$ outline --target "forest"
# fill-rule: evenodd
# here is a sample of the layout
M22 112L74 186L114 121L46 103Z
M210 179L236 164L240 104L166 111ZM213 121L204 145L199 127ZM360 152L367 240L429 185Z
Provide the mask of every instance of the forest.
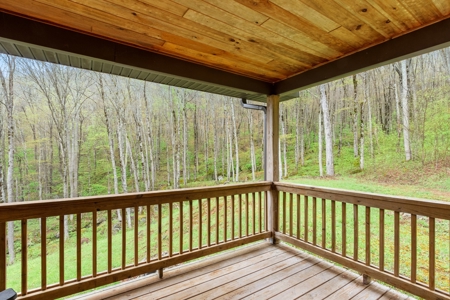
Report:
M125 193L262 180L264 176L263 145L263 112L243 108L239 99L178 88L36 61L0 55L0 203ZM280 104L280 172L282 179L301 178L356 176L375 182L393 182L426 185L446 192L450 191L450 50L448 48L347 77L299 92L298 97Z
M83 70L2 55L0 77L2 85L0 107L0 198L2 202L26 201L177 188L201 184L208 185L220 183L263 179L263 112L243 109L238 99L155 84L112 75L100 74ZM388 166L393 162L414 161L423 166L447 167L450 142L449 111L450 50L446 49L372 70L300 92L298 98L280 104L280 169L283 179L298 175L317 176L356 173L369 168Z

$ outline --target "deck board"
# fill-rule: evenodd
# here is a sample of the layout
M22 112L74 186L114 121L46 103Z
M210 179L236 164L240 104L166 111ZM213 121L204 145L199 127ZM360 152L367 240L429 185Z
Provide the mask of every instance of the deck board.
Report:
M141 279L132 284L123 283L118 287L113 287L103 292L97 292L91 297L85 295L85 299L108 299L112 300L135 299L267 299L379 299L407 299L407 296L375 282L368 285L362 285L362 276L305 253L284 245L259 244L206 260L179 267L165 272L165 278L160 280L154 275Z
M344 299L344 297L347 297L347 299L351 299L351 298L359 293L363 290L369 286L363 284L363 281L362 276L358 276L358 277L348 283L343 287L337 291L325 298L325 299L330 300L337 300Z

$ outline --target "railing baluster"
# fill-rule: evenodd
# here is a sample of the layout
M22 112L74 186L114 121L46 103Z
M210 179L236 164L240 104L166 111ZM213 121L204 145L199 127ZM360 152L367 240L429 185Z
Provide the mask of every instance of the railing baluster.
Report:
M203 221L202 212L202 199L199 199L198 202L198 207L199 211L198 218L199 221L198 222L199 226L198 231L199 242L198 240L198 249L202 249L203 242L202 241L202 225Z
M183 252L183 236L184 232L183 227L184 229L183 222L183 201L180 201L179 204L179 254L182 254ZM190 229L191 231L191 226Z
M394 274L395 276L399 276L400 253L400 231L399 212L395 210L394 215Z
M346 236L347 230L346 232L347 226L347 216L346 207L347 207L345 202L342 202L342 243L342 256L346 257L347 255L346 250L347 234Z
M365 213L365 238L366 246L365 244L366 265L368 265L368 267L371 263L371 256L370 258L371 250L371 245L370 232L370 228L371 216L370 207L366 206Z
M77 273L77 281L80 281L81 279L81 259L82 255L81 244L81 213L78 213L76 216L76 247L77 253L76 257Z
M289 218L289 235L292 236L293 234L293 194L289 193L289 213L290 211Z
M169 243L168 256L171 257L172 257L173 251L173 203L170 203L169 206Z
M228 241L227 240L227 209L228 209L227 204L228 199L227 196L225 196L223 197L224 201L224 206L223 204L224 210L224 222L223 226L224 232L223 237L224 235L224 242Z
M259 197L259 233L263 232L262 231L262 225L263 213L262 202L263 192L260 192L258 193Z
M239 194L238 196L239 204L238 202L239 214L239 238L242 238L242 220L243 222L242 215L242 203L243 199L242 198L242 194Z
M127 216L126 214L127 212L125 208L122 208L122 222L121 226L122 234L122 256L121 260L122 264L122 270L124 270L126 266L126 224ZM131 214L131 211L129 211L129 214Z
M134 265L137 266L139 262L139 247L138 243L139 239L138 233L139 235L139 225L138 206L135 206L134 209Z
M48 218L45 217L41 218L41 230L40 228L41 234L41 288L42 290L46 290L47 284L47 233L46 235L47 228L46 223L47 225L47 219Z
M252 193L252 214L253 222L252 233L254 236L256 229L256 225L256 194L254 193Z
M62 216L59 216L59 274L60 276L59 281L61 287L64 283L64 237L64 215L60 215Z
M7 273L6 275L7 270L6 257L6 223L4 222L0 222L0 290L2 291L6 289L6 281Z
M146 241L146 249L147 247L146 256L146 262L149 263L151 259L151 206L149 205L147 205L146 210L146 236L147 240Z
M92 212L92 221L93 219L92 228L92 276L95 278L97 275L97 212L98 211L94 210Z
M380 208L379 213L379 240L380 238L379 247L379 267L380 271L384 271L384 262L385 254L384 256L385 238L385 228L384 224L385 214L385 210Z
M354 247L353 251L354 251L353 259L357 261L358 259L359 240L358 237L359 229L358 231L359 226L358 219L359 221L358 214L358 205L354 204L353 206L354 220L353 218L354 232Z
M235 238L235 195L232 195L231 198L231 212L232 210L231 219L231 240L234 240Z
M27 294L28 289L27 286L27 275L28 277L27 266L27 253L28 245L27 240L28 242L27 233L27 220L25 219L21 221L21 273L21 292L22 296L28 295Z
M208 248L211 244L211 216L210 218L211 212L211 198L208 198L207 203L207 238L207 242Z
M305 242L308 242L308 208L309 201L308 200L308 196L305 195L304 198L305 205L303 206L305 207L304 218L305 222L304 227L304 236Z
M215 205L216 203L216 214L215 218L216 224L216 237L215 244L218 245L219 243L219 221L220 207L219 203L220 197L216 197L215 200L216 200Z
M107 251L107 257L108 273L111 273L112 271L112 215L111 210L108 210L107 213L107 226L108 230L107 235L107 244L108 242ZM124 222L124 217L126 217L122 215L122 222ZM119 209L118 212L120 211Z
M193 246L192 247L193 240L193 213L192 200L189 200L189 250L191 253ZM182 227L183 226L181 222L180 227ZM180 251L180 255L182 252L183 251ZM182 250L182 247L181 248Z
M265 231L268 231L268 214L269 216L268 207L268 191L265 191L264 194L264 198L265 202L264 203L265 218L264 227Z
M158 204L158 260L161 260L162 258L162 205L160 204Z
M322 198L322 248L326 249L326 200Z
M250 227L249 218L249 194L247 194L249 193L245 194L246 208L246 218L245 235L248 236L249 236L249 225Z
M332 252L336 252L336 202L333 200L331 200L331 211L332 209L331 216L332 220L331 218L332 225L331 223L332 235L332 246L331 248Z
M429 286L430 290L434 291L435 289L435 262L436 258L435 243L435 218L431 217L429 217Z
M286 234L286 229L287 225L286 218L286 200L287 202L286 196L286 192L283 192L282 195L282 215L283 221L279 223L282 224L283 224L283 234Z
M162 258L162 205L160 204L158 204L158 260L161 260ZM158 269L158 277L161 278L163 277L163 268L159 268L161 269Z
M311 198L313 199L313 244L316 245L317 243L317 198L315 197Z
M300 222L301 218L300 216L301 212L300 195L298 194L296 194L297 204L297 217L296 219L297 231L296 235L297 239L300 239L300 230L301 224Z
M417 279L417 215L413 214L411 216L411 281L412 283L416 283Z

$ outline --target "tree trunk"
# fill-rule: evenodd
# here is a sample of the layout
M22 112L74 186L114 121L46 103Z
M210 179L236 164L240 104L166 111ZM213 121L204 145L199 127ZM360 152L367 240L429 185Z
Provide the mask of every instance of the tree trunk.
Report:
M194 166L195 164L194 173L194 180L197 180L198 176L199 162L199 154L198 156L199 150L199 139L197 113L197 105L194 105L194 121L193 119L194 127ZM206 169L206 173L207 175L207 171Z
M357 105L358 101L358 88L357 75L352 75L353 81L354 92L353 105L353 110L351 113L353 121L352 125L353 129L353 141L354 157L358 157L359 154L358 149L359 145L358 134L358 109Z
M401 92L402 114L403 136L404 144L405 158L407 162L412 159L411 150L410 140L409 123L409 117L408 94L408 81L406 65L406 61L404 59L401 63Z
M283 146L280 150L280 152L282 148L283 154L284 155L280 156L280 161L282 156L284 163L284 164L279 163L281 168L285 167L284 168L284 172L280 172L280 176L286 178L287 178L288 174L287 165L287 154L286 127L286 118L284 109L284 105L280 104L280 122L282 131L282 135L281 137L283 141Z
M147 82L144 82L144 97L146 108L147 135L147 142L146 144L149 152L145 151L147 152L149 157L146 161L150 161L150 170L147 171L150 172L150 185L152 190L156 189L155 188L156 180L156 172L157 168L155 164L154 152L153 147L153 135L151 118L152 112L150 108L150 101L147 97L147 92L146 86L147 88ZM159 144L159 139L158 137L157 141ZM159 148L159 146L156 147Z
M364 124L363 113L364 115L363 107L365 100L367 96L366 91L367 86L366 83L366 77L365 79L366 74L364 74L364 84L365 84L364 88L363 97L364 97L363 101L360 101L360 110L359 108L360 114L360 122L359 120L360 127L359 131L360 135L359 137L360 145L360 153L359 151L360 159L360 170L364 170Z
M319 170L319 176L322 177L323 177L323 161L322 163L323 157L323 146L322 131L323 131L322 127L323 121L322 114L322 110L323 109L319 108L318 128L318 150Z
M117 131L118 141L119 154L121 171L122 191L124 194L128 193L127 180L127 167L126 150L124 149L125 145L124 146L125 142L123 141L124 131L123 133L124 129L123 130L124 125L119 115L118 127ZM126 217L127 221L128 227L131 228L131 220L130 211L128 207L127 209ZM123 223L123 218L122 221Z
M8 146L8 164L6 181L7 193L7 203L14 203L14 189L13 191L14 183L13 179L14 165L14 160L15 142L14 137L15 133L14 114L14 80L16 65L16 58L11 56L2 56L6 58L3 61L7 67L8 79L0 68L0 78L3 90L5 96L3 104L5 105L7 118L6 118ZM8 222L7 239L8 244L9 262L10 265L14 263L15 259L14 244L14 222Z
M324 131L325 140L326 156L326 172L328 176L334 176L334 165L333 148L332 131L328 105L327 96L325 90L325 85L321 85L320 88L321 97L320 98L321 105L323 117Z
M107 107L106 99L104 91L103 79L102 75L98 75L98 86L101 98L103 102L103 111L105 119L107 133L108 137L109 151L113 176L114 194L119 194L118 181L117 171L115 158L114 151L114 136L113 136L111 123L108 112ZM122 221L121 210L117 208L117 217L119 221Z
M251 110L247 110L248 122L249 137L250 143L250 154L252 173L252 180L255 181L256 161L255 154L255 150L253 138L253 121L252 112Z
M126 144L126 150L130 159L131 172L133 173L133 176L135 184L135 192L140 192L139 183L139 179L137 170L131 147L129 140L127 136L125 136Z
M370 155L372 159L374 158L374 154L373 135L372 116L372 111L370 98L368 95L370 94L368 90L370 88L365 77L365 96L364 96L367 102L368 118L368 129L369 133L370 151ZM374 82L376 82L375 79L374 77ZM368 76L367 73L366 76Z
M188 142L187 121L187 113L186 92L187 91L183 90L182 103L182 107L183 113L182 117L183 127L183 183L184 187L186 187L188 178L189 176L187 156L188 156Z
M230 98L230 102L233 127L233 133L235 148L235 156L236 160L235 169L236 167L235 176L235 182L239 182L239 151L238 138L236 124L235 112L233 103Z

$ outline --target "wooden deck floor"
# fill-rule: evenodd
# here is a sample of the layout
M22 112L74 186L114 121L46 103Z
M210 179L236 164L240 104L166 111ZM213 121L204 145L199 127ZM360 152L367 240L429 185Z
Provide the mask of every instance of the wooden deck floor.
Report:
M350 271L283 245L274 246L264 243L227 253L217 257L170 270L164 272L164 279L160 280L154 275L127 283L82 297L85 299L229 299L316 299L408 299L408 296L399 293L375 282L368 285L362 285L362 277Z

